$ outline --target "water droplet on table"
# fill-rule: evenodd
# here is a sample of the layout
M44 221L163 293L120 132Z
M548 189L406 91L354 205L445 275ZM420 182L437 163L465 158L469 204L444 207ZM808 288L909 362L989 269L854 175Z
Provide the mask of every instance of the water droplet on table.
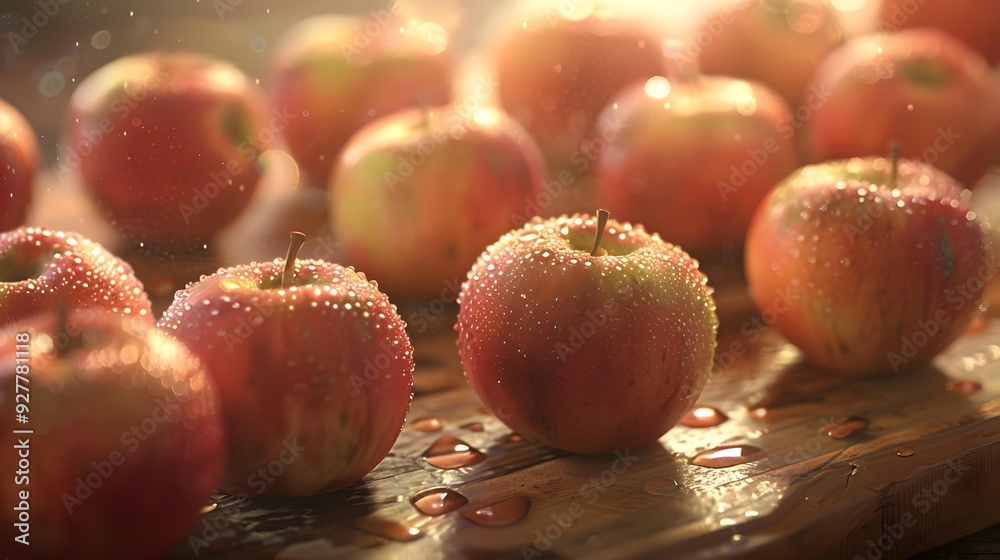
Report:
M762 450L754 446L746 445L733 445L731 446L723 446L703 451L697 454L691 461L693 465L711 468L725 468L747 463L755 460Z
M532 503L530 499L524 496L515 496L478 509L463 513L463 517L476 524L488 527L500 527L510 525L519 521L525 517L530 510Z
M665 476L652 479L646 482L643 488L645 492L655 495L664 495L672 493L679 489L679 486L676 480L670 477Z
M830 437L834 439L844 439L859 431L866 429L869 423L866 419L858 417L847 417L839 419L832 423L822 426L821 431L825 433Z
M436 418L431 417L429 418L425 418L419 419L411 423L410 427L415 430L419 431L428 432L440 431L443 426L440 420Z
M368 516L357 519L354 522L355 527L362 531L400 542L407 542L415 540L422 536L422 532L417 528L407 523L398 521L394 521L378 516Z
M706 406L698 406L681 419L679 423L683 426L697 428L704 428L717 426L728 420L728 416L714 407Z
M473 448L467 443L452 435L447 435L441 437L423 453L426 461L433 466L444 469L454 469L472 465L480 462L487 458L485 454Z
M459 508L468 503L468 499L456 491L445 488L436 488L421 492L411 498L411 502L417 510L426 515L434 516L444 514Z

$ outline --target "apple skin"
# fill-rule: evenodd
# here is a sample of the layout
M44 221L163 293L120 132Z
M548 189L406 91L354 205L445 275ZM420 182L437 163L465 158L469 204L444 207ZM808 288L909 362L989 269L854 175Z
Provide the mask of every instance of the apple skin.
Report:
M34 131L22 114L9 104L0 99L0 201L0 232L14 229L24 223L32 196L32 188L38 161L38 141Z
M977 311L985 282L995 274L995 264L984 227L968 206L968 193L952 178L930 166L910 159L899 162L897 192L890 187L890 165L885 158L867 158L805 166L778 185L759 207L747 237L745 263L751 294L768 322L815 363L844 374L862 376L910 370L928 362L962 333Z
M459 284L484 248L513 226L512 216L521 215L541 190L545 174L543 157L531 138L518 123L498 109L483 109L466 116L458 108L446 107L434 109L411 109L380 119L359 132L348 144L330 185L332 230L340 242L347 262L364 271L392 296L429 299L439 296L446 281Z
M598 128L613 126L620 131L599 157L595 174L598 203L622 219L641 224L694 254L714 251L729 243L740 246L757 205L772 187L800 165L791 112L784 100L764 85L726 77L700 76L688 81L673 81L665 94L666 79L656 77L645 84L634 84L621 91L599 119Z
M590 256L597 220L584 214L542 220L538 218L506 234L486 250L469 273L461 292L457 327L462 361L469 383L484 405L515 432L556 448L580 454L604 454L641 447L656 440L676 424L697 400L711 372L718 322L710 289L696 262L682 250L637 227L609 220L602 245L608 254Z
M154 320L150 302L141 282L136 278L130 265L110 253L98 244L75 233L27 227L0 233L0 327L31 317L60 306L70 309L91 308L137 318L151 324Z
M160 558L189 533L222 473L224 442L217 394L203 366L186 349L145 322L102 313L68 312L68 324L78 328L62 331L56 313L51 311L0 331L0 380L6 389L0 393L0 404L9 413L0 417L0 426L6 435L17 429L32 429L32 434L6 437L30 439L28 486L18 484L13 475L0 481L0 495L7 506L0 515L0 534L6 543L13 543L17 513L9 507L20 502L20 490L30 490L30 546L4 545L19 558L97 558L131 560ZM15 394L16 350L28 350L30 399L27 425L15 423L15 403L27 403ZM0 448L0 459L7 465L18 465L20 450L9 444ZM18 333L29 334L29 347L16 348ZM78 335L76 340L66 339L65 332Z
M693 37L692 49L699 47L698 65L702 73L724 75L762 82L783 96L794 107L804 103L810 94L808 87L815 68L826 55L843 43L843 31L836 13L825 0L746 0L737 7L726 8L712 14Z
M593 127L595 119L616 92L629 83L664 73L666 68L658 38L628 21L591 17L576 21L551 16L528 21L526 27L517 27L495 55L494 70L498 85L498 99L502 108L523 124L539 145L550 166L555 169L570 169L569 160Z
M996 65L1000 60L1000 43L996 31L996 24L1000 19L1000 5L991 0L918 0L918 8L912 9L913 0L881 0L878 28L889 31L925 27L933 27L949 33L983 55L991 65Z
M292 287L278 290L284 259L223 269L180 291L158 325L184 343L205 363L219 390L228 441L228 461L221 488L233 494L244 492L253 498L307 496L335 490L360 480L386 456L403 427L412 393L413 350L396 309L374 284L352 269L322 261L299 260Z
M111 225L129 240L162 246L199 245L210 240L246 208L261 176L258 159L286 116L277 114L269 119L265 99L246 75L227 62L191 53L158 51L121 57L96 70L82 81L70 98L65 127L62 163L57 166L59 171L75 170Z
M266 76L272 106L299 116L288 124L283 133L289 149L305 176L316 186L323 188L328 184L335 164L344 145L353 134L372 120L402 109L421 105L434 106L448 103L451 98L451 54L446 48L446 38L421 32L421 26L415 27L395 20L381 21L345 16L317 16L299 23L287 31L275 57L269 64ZM372 35L366 30L376 23L377 31Z
M805 139L812 162L827 160L881 155L889 141L896 139L902 141L902 157L923 160L959 180L965 187L972 188L985 174L993 157L989 135L1000 116L1000 101L994 91L988 66L979 55L947 34L933 29L914 29L888 34L857 37L830 55L817 70L813 85L829 94L827 100L816 108L806 126Z

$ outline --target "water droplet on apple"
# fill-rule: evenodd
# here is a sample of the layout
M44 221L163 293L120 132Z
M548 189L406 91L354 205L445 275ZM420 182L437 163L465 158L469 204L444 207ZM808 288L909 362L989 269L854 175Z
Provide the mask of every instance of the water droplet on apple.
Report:
M481 508L463 513L464 518L478 525L488 527L501 527L513 524L524 518L530 511L532 501L527 496L514 496Z
M463 496L456 491L445 488L436 488L421 492L411 498L411 502L417 510L426 515L432 516L444 514L457 509L468 503L468 499Z

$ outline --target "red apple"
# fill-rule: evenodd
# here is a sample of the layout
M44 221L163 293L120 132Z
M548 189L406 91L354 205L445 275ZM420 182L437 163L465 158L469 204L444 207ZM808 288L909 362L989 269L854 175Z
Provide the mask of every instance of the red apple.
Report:
M827 93L827 100L816 107L807 124L807 143L814 161L881 154L889 140L901 139L904 157L918 159L931 164L959 180L967 187L973 187L988 169L993 149L988 137L1000 116L1000 100L993 89L988 66L979 55L945 33L928 28L855 38L830 55L817 70L814 85Z
M0 99L0 232L10 230L23 224L32 196L32 188L38 157L38 141L33 129L23 116L12 106Z
M934 27L947 32L981 53L989 63L994 65L1000 62L1000 37L996 32L996 25L1000 18L1000 4L992 0L881 0L878 29L887 30L894 30L925 27Z
M0 495L5 506L0 514L0 534L6 552L17 558L92 558L133 560L159 558L190 531L220 475L223 463L223 437L217 394L203 366L187 350L142 320L76 310L61 318L52 311L0 331L0 405L5 411L0 420L6 443L0 450L0 460L11 469L0 484Z
M128 239L156 245L187 245L207 242L240 214L249 202L260 177L258 155L266 149L275 132L295 116L276 112L268 119L266 104L253 83L237 68L228 63L192 53L172 52L152 52L121 57L87 76L74 91L69 103L60 173L75 169L111 224Z
M0 327L13 323L61 306L69 309L94 308L126 316L132 316L149 323L153 321L150 302L141 282L137 280L130 265L111 254L100 245L75 233L35 228L21 228L16 230L0 233Z
M925 163L912 160L901 161L895 174L887 158L868 158L824 163L801 168L776 187L759 208L747 236L746 265L749 285L764 323L774 327L816 364L853 376L903 371L925 364L961 334L977 311L985 283L997 272L983 225L969 207L968 194L955 180Z
M791 112L784 100L764 85L725 77L702 76L671 83L659 76L643 84L634 84L618 94L599 120L599 129L615 129L617 133L598 157L596 174L598 201L616 215L660 233L666 239L696 253L716 250L728 243L741 245L752 215L759 202L773 186L800 165Z
M567 162L593 127L599 113L617 91L629 83L663 73L666 69L658 38L630 21L591 17L581 20L570 20L552 15L532 20L517 28L501 47L494 62L500 105L523 124L539 144L544 155L555 168L567 168Z
M544 163L536 145L518 123L497 109L482 109L469 116L454 106L430 110L412 109L375 121L356 135L346 147L330 186L332 226L347 261L365 272L390 294L418 298L439 297L446 280L458 285L483 249L511 228L514 217L522 215L540 191L544 177Z
M843 42L843 32L835 11L825 0L744 0L737 5L719 10L706 19L699 30L689 40L689 44L683 52L686 61L696 60L701 71L707 74L720 74L759 81L774 89L794 106L806 103L810 93L808 86L818 62Z
M273 108L299 116L282 131L291 152L306 176L318 187L328 184L332 169L345 143L360 128L372 120L401 109L422 105L435 106L449 102L451 95L450 53L447 49L447 35L438 24L430 22L414 25L403 22L388 10L383 10L370 19L341 16L321 16L308 19L287 30L275 57L270 63L267 78Z
M412 394L413 352L400 315L375 284L356 271L323 261L294 259L303 238L295 236L287 258L223 269L180 291L160 322L161 329L174 335L202 359L219 389L228 440L228 460L222 488L231 493L245 492L252 497L286 497L311 495L338 489L360 480L385 457L400 433Z
M484 252L470 272L461 292L457 326L462 363L471 386L486 407L518 433L559 449L584 454L602 454L641 447L661 437L692 408L711 372L718 323L711 291L697 265L684 251L637 226L609 221L604 236L606 213L599 220L584 214L534 221L504 235Z

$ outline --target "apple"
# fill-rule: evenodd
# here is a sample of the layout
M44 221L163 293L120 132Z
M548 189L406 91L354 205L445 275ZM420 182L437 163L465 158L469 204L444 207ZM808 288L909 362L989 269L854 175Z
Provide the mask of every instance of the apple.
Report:
M693 407L711 372L718 322L710 288L697 263L684 251L637 226L607 220L607 212L601 211L598 218L580 214L543 220L538 217L521 228L508 232L481 255L462 287L457 325L461 358L470 385L485 406L515 432L558 449L581 454L604 454L637 448L659 439Z
M459 106L402 111L371 123L350 140L330 184L332 229L347 262L364 271L391 295L415 298L438 298L447 280L458 285L485 247L511 228L513 217L523 214L540 191L545 175L543 157L530 137L518 123L498 109L482 109L467 115Z
M382 10L372 19L336 15L318 16L302 21L286 31L275 56L270 62L265 76L273 108L298 116L282 131L289 149L307 179L320 188L327 186L334 165L345 143L359 129L372 120L405 108L422 105L435 106L448 103L451 97L451 64L447 34L441 26L433 22L413 23L404 22L389 10Z
M498 87L497 94L501 107L523 124L540 146L547 160L554 169L568 169L571 159L593 127L598 114L618 90L635 80L645 80L666 70L658 38L632 21L592 16L579 20L569 20L554 13L527 22L513 30L499 48L493 64Z
M7 444L0 448L0 460L12 470L0 483L0 495L5 506L0 514L0 532L6 552L17 558L159 559L189 533L220 476L223 464L223 435L217 394L203 366L185 348L142 320L80 310L61 314L50 310L0 331L0 404L6 412L0 419Z
M277 129L295 116L278 112L268 115L266 104L253 82L232 64L197 54L181 52L150 52L120 57L84 78L70 98L66 121L62 161L56 166L59 173L77 172L87 190L112 225L126 238L143 243L168 246L204 244L235 219L248 204L261 175L257 156L267 148Z
M843 43L843 31L836 13L825 0L744 0L735 6L724 8L709 16L689 41L684 62L696 61L702 73L725 75L759 81L772 88L787 99L793 107L808 103L816 94L808 88L816 66L829 53Z
M304 237L295 232L286 259L225 268L179 291L158 326L188 346L205 364L219 390L228 443L227 463L222 490L257 497L287 497L313 495L338 489L360 480L385 457L401 431L412 394L413 350L395 306L360 272L324 261L295 259Z
M991 0L881 0L878 27L883 30L895 30L924 27L933 27L946 31L982 54L991 65L996 65L1000 60L1000 40L995 32L996 24L1000 19L1000 5Z
M771 188L800 165L791 111L783 99L763 84L718 76L696 76L688 79L670 81L660 76L622 90L599 118L598 128L615 127L619 132L598 158L595 173L598 202L619 217L644 226L691 252L705 254L728 244L741 245L754 210Z
M869 156L802 167L777 186L760 205L747 236L745 263L750 290L763 319L799 348L814 363L848 375L871 375L909 370L925 364L961 334L977 312L984 285L997 271L982 222L969 208L969 192L944 173L920 161Z
M38 140L31 126L17 109L0 99L0 232L13 229L24 223L32 196L32 187L38 160Z
M126 316L132 316L151 324L153 320L150 302L141 282L134 275L131 266L110 253L100 245L75 233L28 227L0 233L0 327L13 323L61 306L69 309L93 308Z
M966 187L973 188L988 170L993 150L989 137L1000 115L1000 100L994 91L988 66L980 56L947 34L933 29L917 29L888 34L867 35L853 39L828 57L818 69L814 79L815 86L829 93L826 101L816 107L806 125L805 137L812 161L879 155L891 139L902 141L903 157L923 160L959 180Z

